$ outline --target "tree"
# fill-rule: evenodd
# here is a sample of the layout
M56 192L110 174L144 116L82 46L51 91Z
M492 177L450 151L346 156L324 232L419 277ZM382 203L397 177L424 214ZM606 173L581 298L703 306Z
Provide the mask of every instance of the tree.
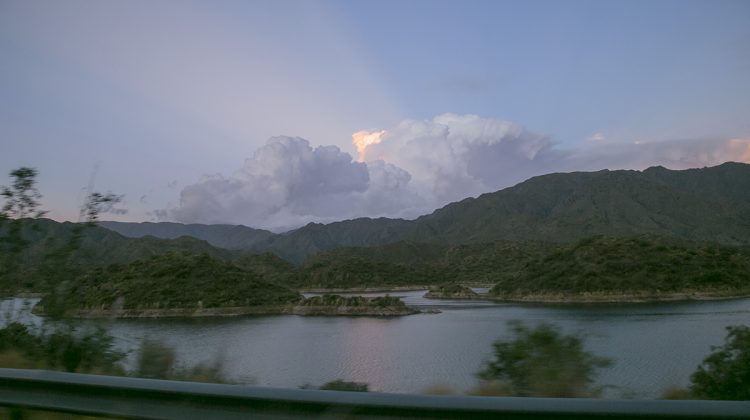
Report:
M3 186L0 193L5 199L5 203L0 212L0 217L4 219L21 219L29 217L38 218L43 216L46 212L38 210L40 204L38 200L42 197L35 185L38 172L35 168L21 167L10 172L10 177L14 179L11 187Z
M702 363L691 377L690 391L699 398L726 400L750 400L750 328L746 326L727 326L728 333L723 346L712 346L712 354L705 358Z
M40 205L39 201L42 197L36 187L36 177L38 173L36 169L27 167L21 167L10 172L10 176L13 180L12 186L0 186L0 194L5 201L0 212L0 255L0 277L11 277L18 265L18 256L28 244L23 235L23 226L27 218L40 218L46 213L38 209Z
M595 393L590 387L594 379L596 370L611 365L610 359L598 357L584 350L582 339L575 335L563 335L558 328L548 324L543 324L533 329L528 328L518 321L509 323L515 337L509 341L498 340L494 344L494 360L487 362L483 370L478 373L478 377L487 381L498 381L508 386L511 394L519 396L558 397L579 397L590 396Z
M114 194L110 192L104 194L96 192L92 192L88 196L86 201L80 210L80 217L88 226L95 225L98 220L98 216L103 213L113 210L115 205L121 202L124 196ZM117 210L123 212L126 210Z
M100 213L112 210L113 206L122 201L122 196L111 193L102 194L97 192L90 192L79 212L80 220L72 229L70 237L64 245L57 247L50 245L50 250L46 258L42 271L49 285L55 288L47 293L45 312L52 317L59 317L64 316L68 305L68 299L71 298L70 291L77 277L86 269L77 265L73 257L80 248L84 237L84 231L88 228L95 227Z

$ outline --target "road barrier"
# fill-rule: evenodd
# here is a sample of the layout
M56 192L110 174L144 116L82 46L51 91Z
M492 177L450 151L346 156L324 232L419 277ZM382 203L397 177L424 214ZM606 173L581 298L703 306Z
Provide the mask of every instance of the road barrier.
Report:
M262 418L277 419L302 417L330 419L347 418L462 418L524 419L543 418L625 419L664 418L724 418L729 419L750 418L750 402L720 401L698 401L634 400L445 396L284 389L237 385L214 384L56 372L50 371L0 368L0 405L9 408L11 413L22 413L25 408L99 416L146 419L232 419Z

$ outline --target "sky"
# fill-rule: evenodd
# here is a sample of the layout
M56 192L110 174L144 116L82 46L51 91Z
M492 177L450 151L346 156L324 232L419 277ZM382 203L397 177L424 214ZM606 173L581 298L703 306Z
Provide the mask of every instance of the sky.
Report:
M331 1L72 1L0 0L0 186L11 183L5 174L20 166L36 167L43 206L50 218L75 221L87 187L124 195L117 211L101 216L110 220L240 224L281 231L313 222L327 222L356 217L416 217L454 201L511 186L530 177L555 172L645 168L656 164L675 169L710 166L729 161L750 162L750 4L746 1Z

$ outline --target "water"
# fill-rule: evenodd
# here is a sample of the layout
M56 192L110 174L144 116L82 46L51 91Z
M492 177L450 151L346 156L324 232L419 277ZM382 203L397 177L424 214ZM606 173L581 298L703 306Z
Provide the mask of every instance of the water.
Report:
M81 321L84 325L104 325L117 339L117 345L131 352L125 363L132 366L135 350L143 338L159 339L176 348L179 359L188 366L221 358L226 376L237 381L272 387L298 387L306 383L317 385L336 379L369 383L372 390L405 393L419 393L434 385L446 385L458 391L466 391L476 384L475 374L492 355L492 341L509 337L508 320L521 320L530 325L546 322L557 324L564 331L583 335L588 351L614 359L614 365L600 372L597 385L610 385L606 396L655 398L667 387L688 385L690 375L714 346L723 344L727 325L750 324L750 299L670 303L570 305L501 304L483 301L439 301L422 299L423 291L393 293L414 307L440 309L441 313L392 318L269 316L218 319ZM2 301L4 313L11 304L17 309L22 307L20 299ZM26 314L24 322L39 322L37 317Z

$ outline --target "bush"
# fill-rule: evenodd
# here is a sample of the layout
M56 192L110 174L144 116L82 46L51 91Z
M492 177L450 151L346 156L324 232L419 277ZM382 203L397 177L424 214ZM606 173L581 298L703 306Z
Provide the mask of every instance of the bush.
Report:
M366 383L344 381L340 379L337 379L320 386L320 390L346 391L355 392L369 392L369 385Z
M486 363L484 369L478 373L479 378L488 381L497 381L492 387L496 388L503 384L507 385L509 394L519 396L558 397L577 397L592 396L595 392L590 388L597 369L611 365L611 360L595 356L584 350L582 339L574 335L564 335L554 326L543 324L533 329L529 329L519 322L509 323L516 337L510 341L497 341L493 344L495 359Z
M175 368L176 355L174 350L170 347L158 341L146 339L142 342L140 350L138 355L137 368L135 375L139 377L155 379L168 379L173 375Z
M12 323L0 330L0 361L3 367L38 367L75 372L120 374L122 370L118 363L125 355L113 350L112 339L104 330L98 329L94 331L78 330L72 327L60 328L49 333L32 331L25 325L18 323Z
M691 378L691 392L699 398L726 400L750 400L750 329L746 326L727 326L728 334L722 347L712 347L713 353L706 357Z

